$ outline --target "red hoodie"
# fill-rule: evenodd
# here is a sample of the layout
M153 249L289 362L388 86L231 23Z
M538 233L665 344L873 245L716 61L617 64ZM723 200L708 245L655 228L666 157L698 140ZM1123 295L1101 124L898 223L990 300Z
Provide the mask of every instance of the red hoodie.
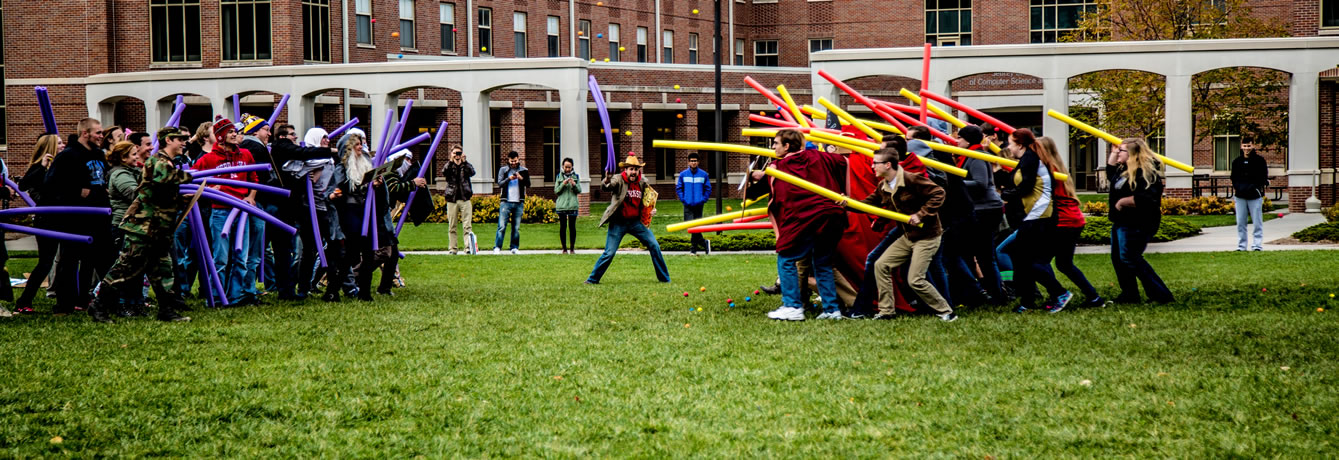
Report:
M197 160L193 167L196 171L201 171L234 166L240 166L254 164L253 158L248 150L236 147L230 147L219 141L211 151ZM220 175L218 178L258 183L258 175L254 172L245 172ZM229 195L241 199L247 196L251 191L245 188L226 186L220 186L220 190ZM227 206L215 202L211 207L215 208L227 208Z
M1080 203L1075 197L1069 195L1067 188L1062 184L1056 184L1053 196L1053 207L1057 220L1056 226L1059 228L1082 228L1086 223L1084 216L1081 210Z
M840 238L847 224L844 209L830 199L780 180L771 180L771 200L768 210L778 231L776 249L778 253L785 252L801 244L816 238ZM778 170L791 174L825 188L836 191L845 191L846 160L839 155L808 149L775 161L771 164Z

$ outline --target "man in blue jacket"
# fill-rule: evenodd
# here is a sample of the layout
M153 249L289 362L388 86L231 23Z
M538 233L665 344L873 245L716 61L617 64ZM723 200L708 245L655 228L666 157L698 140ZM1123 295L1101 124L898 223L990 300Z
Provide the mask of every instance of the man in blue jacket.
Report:
M679 174L676 181L676 193L684 208L684 221L701 218L704 204L711 195L711 182L707 172L699 168L699 155L694 151L688 155L688 168ZM700 246L708 255L710 252L710 243L699 233L694 233L691 239L690 252L695 256Z

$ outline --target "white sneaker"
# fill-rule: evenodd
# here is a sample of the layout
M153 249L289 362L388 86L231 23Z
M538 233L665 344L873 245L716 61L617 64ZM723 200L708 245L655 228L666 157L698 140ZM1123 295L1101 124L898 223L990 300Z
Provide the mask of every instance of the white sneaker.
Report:
M519 250L515 248L514 248L510 250L511 254L515 255L519 254Z
M767 314L768 318L776 320L797 321L804 321L805 319L803 308L795 307L787 307L783 306Z
M0 318L5 318L12 317L13 313L8 309L2 306L0 306Z
M937 315L942 321L947 322L952 322L957 320L958 316L954 313L950 312L950 313L939 314Z
M493 249L493 253L496 255L500 254L501 252L500 248L496 247L494 248Z
M825 320L837 320L846 319L838 310L833 312L826 312L819 315L814 319Z

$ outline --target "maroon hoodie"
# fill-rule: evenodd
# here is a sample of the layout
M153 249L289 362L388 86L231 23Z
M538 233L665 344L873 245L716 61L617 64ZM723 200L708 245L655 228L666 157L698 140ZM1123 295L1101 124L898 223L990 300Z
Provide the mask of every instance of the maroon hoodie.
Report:
M772 179L769 212L775 223L778 233L776 247L778 253L786 252L816 238L840 238L848 223L843 208L833 201L814 193L783 181ZM773 162L772 167L833 191L843 191L846 172L846 160L839 155L808 149Z

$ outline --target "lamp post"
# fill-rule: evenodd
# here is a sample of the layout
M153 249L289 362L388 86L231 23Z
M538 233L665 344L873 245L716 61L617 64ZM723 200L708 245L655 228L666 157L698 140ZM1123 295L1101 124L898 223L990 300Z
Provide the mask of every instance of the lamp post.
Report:
M715 103L714 114L714 141L718 143L723 142L722 88L722 74L721 53L722 49L721 36L721 0L715 0L714 25L713 39L714 43L714 54L713 52L715 85L714 98ZM723 213L723 198L725 191L724 180L726 176L725 157L724 153L715 152L717 177L716 214Z

